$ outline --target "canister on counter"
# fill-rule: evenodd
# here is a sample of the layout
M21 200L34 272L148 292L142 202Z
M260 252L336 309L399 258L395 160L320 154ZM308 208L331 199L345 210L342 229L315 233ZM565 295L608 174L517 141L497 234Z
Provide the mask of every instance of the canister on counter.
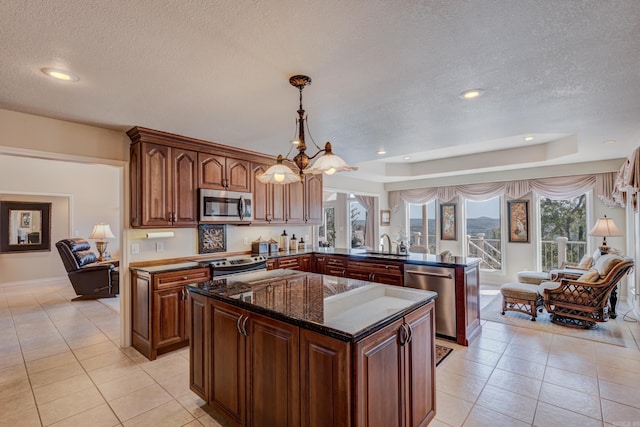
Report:
M279 246L278 242L274 239L270 239L269 242L269 254L272 255L277 255L279 250Z
M257 240L253 241L251 245L252 249L252 254L268 255L269 251L269 242L259 237Z

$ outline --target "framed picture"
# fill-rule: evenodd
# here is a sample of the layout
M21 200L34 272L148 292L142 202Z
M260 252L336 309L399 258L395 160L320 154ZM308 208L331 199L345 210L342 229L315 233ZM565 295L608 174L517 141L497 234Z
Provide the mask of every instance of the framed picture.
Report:
M383 226L389 226L390 224L390 210L381 210L380 213L380 225Z
M222 224L209 225L207 224L202 224L198 226L198 253L202 254L207 253L226 252L226 226Z
M0 206L0 253L40 251L50 251L51 227L51 203L23 202L1 201Z
M529 231L528 227L529 219L529 211L528 206L529 202L526 200L514 200L507 202L508 206L508 222L509 242L522 243L529 243Z
M457 236L456 223L456 203L444 203L440 205L440 222L441 240L456 240Z

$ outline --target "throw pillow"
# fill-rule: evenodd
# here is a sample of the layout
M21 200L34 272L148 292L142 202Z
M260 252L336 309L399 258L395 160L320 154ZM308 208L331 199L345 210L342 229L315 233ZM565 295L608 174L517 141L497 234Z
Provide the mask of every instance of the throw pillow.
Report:
M598 271L599 270L591 269L586 272L579 277L578 281L591 283L596 282L600 279L600 275Z
M589 269L591 266L593 262L593 257L586 255L585 255L577 266L577 268L582 269Z

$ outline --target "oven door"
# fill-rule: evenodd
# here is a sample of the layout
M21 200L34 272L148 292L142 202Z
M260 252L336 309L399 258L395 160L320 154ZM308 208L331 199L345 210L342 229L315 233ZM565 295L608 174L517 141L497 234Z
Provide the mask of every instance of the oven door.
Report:
M249 221L253 220L252 213L252 194L248 193L224 191L204 189L200 189L200 221L226 222Z

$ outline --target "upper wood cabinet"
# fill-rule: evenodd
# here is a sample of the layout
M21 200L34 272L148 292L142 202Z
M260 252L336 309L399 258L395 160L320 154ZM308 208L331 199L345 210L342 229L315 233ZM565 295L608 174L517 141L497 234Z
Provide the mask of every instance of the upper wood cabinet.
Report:
M228 157L221 155L198 152L199 188L217 189L242 192L251 192L251 169L249 161Z
M323 222L323 184L322 175L307 175L305 179L305 199L304 197L305 205L305 224L314 225L321 225Z
M288 187L284 185L267 184L260 182L257 178L260 174L264 173L269 166L261 163L253 163L251 173L252 178L253 194L254 218L252 222L256 224L281 224L285 223L285 207L286 203L285 196L285 191Z
M131 227L142 227L192 226L197 225L198 218L197 211L197 152L152 143L140 142L131 146L130 163L131 195Z

